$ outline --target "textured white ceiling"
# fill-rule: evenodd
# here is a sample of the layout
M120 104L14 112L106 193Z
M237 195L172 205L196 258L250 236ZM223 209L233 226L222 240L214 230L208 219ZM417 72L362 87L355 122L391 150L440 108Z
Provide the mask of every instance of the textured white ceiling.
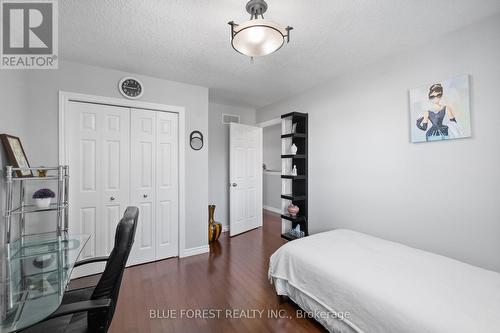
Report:
M240 22L249 19L245 9L246 0L64 0L60 2L60 52L62 58L96 65L209 87L211 100L260 107L312 87L352 68L372 62L382 57L436 38L445 33L467 25L500 11L500 0L268 0L269 9L265 17L293 27L290 43L274 54L251 62L248 58L237 53L230 46L228 21Z

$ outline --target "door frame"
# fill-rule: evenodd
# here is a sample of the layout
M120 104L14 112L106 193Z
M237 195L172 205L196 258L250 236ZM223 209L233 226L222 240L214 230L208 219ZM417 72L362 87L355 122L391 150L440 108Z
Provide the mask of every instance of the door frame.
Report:
M264 129L268 127L279 125L281 126L282 124L282 119L280 118L274 118L269 120L261 122L256 124L256 126ZM263 204L263 210L265 210L273 212L278 214L282 214L283 210L282 208L273 207L265 205ZM273 171L264 171L263 173L263 177L264 179L266 175L273 175ZM280 177L282 173L282 171L281 170L277 173ZM263 144L263 153L265 148ZM276 174L274 174L275 177L277 175ZM264 189L263 187L263 191L264 193ZM280 144L281 146L281 141ZM280 168L282 169L283 167Z
M147 102L134 100L130 100L94 95L76 93L59 90L59 123L58 127L59 147L59 165L67 165L67 155L65 149L65 139L66 135L65 124L66 114L69 102L74 102L98 104L121 107L144 109L154 111L178 113L178 131L179 159L178 169L179 183L179 210L178 243L178 257L190 256L188 248L186 252L185 227L185 219L186 214L185 203L186 198L185 183L185 108L180 106L174 106Z

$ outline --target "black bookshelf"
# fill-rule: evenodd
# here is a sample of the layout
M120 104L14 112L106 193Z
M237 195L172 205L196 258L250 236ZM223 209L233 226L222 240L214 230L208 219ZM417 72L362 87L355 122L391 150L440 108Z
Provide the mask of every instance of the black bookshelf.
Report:
M299 224L304 225L306 222L305 216L302 214L296 215L298 216L294 216L287 214L283 214L282 213L281 218L290 221L295 224Z
M307 178L307 176L305 175L298 175L294 176L290 175L282 175L281 178L284 179L285 179L302 180Z
M304 133L287 133L289 134L285 134L281 135L281 138L289 138L300 139L304 139L308 136Z
M307 197L305 195L301 194L283 194L282 193L281 198L284 199L292 201L298 201L305 200Z
M294 155L290 154L285 154L287 155L281 155L282 159L305 159L307 158L305 154L298 154Z
M291 241L297 239L299 238L295 236L288 232L287 233L281 234L281 237L286 240L289 241Z
M299 224L302 232L304 230L305 236L309 236L308 227L308 114L296 112L281 115L281 120L290 120L292 124L296 124L295 132L282 133L281 138L291 145L293 143L298 147L297 154L288 153L281 155L281 159L291 159L291 166L296 165L297 169L297 176L293 176L287 173L281 174L282 181L291 182L291 193L281 193L282 200L286 200L286 207L291 202L299 207L299 212L297 216L292 216L288 214L282 214L281 217L284 223L291 223L291 227L294 228ZM281 234L282 238L290 241L297 238L287 230Z

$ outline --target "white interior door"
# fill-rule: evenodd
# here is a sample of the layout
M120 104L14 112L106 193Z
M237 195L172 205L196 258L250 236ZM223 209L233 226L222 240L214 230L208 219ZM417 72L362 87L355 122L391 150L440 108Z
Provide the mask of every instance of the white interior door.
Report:
M136 233L135 240L129 261L130 264L137 264L155 260L155 198L156 176L156 134L157 130L156 119L156 112L147 110L136 109L132 109L131 116L131 166L130 170L131 196L131 205L139 207L140 213Z
M126 108L87 103L70 102L68 108L65 119L65 152L70 169L69 218L69 229L71 233L91 234L91 238L82 253L82 258L109 255L113 247L116 226L129 202L129 164L130 110ZM71 277L93 274L102 271L104 264L96 264L78 268Z
M178 166L179 159L178 140L178 114L174 113L161 112L157 112L157 140L156 183L156 243L156 260L177 256L178 252L179 191Z
M230 128L230 237L258 227L262 226L262 172L262 165L263 161L262 152L262 128L239 124L231 123Z

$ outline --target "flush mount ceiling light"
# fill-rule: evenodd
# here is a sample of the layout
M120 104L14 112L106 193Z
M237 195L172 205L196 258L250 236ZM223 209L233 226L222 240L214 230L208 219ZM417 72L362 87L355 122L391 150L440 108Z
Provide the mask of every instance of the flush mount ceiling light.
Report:
M240 53L252 57L264 56L275 52L283 46L286 37L287 44L290 39L290 32L293 28L289 26L284 27L279 24L269 20L264 19L263 15L268 8L267 3L263 0L252 0L247 3L246 8L247 12L251 15L250 20L237 25L232 21L228 23L231 27L231 43L233 48Z

